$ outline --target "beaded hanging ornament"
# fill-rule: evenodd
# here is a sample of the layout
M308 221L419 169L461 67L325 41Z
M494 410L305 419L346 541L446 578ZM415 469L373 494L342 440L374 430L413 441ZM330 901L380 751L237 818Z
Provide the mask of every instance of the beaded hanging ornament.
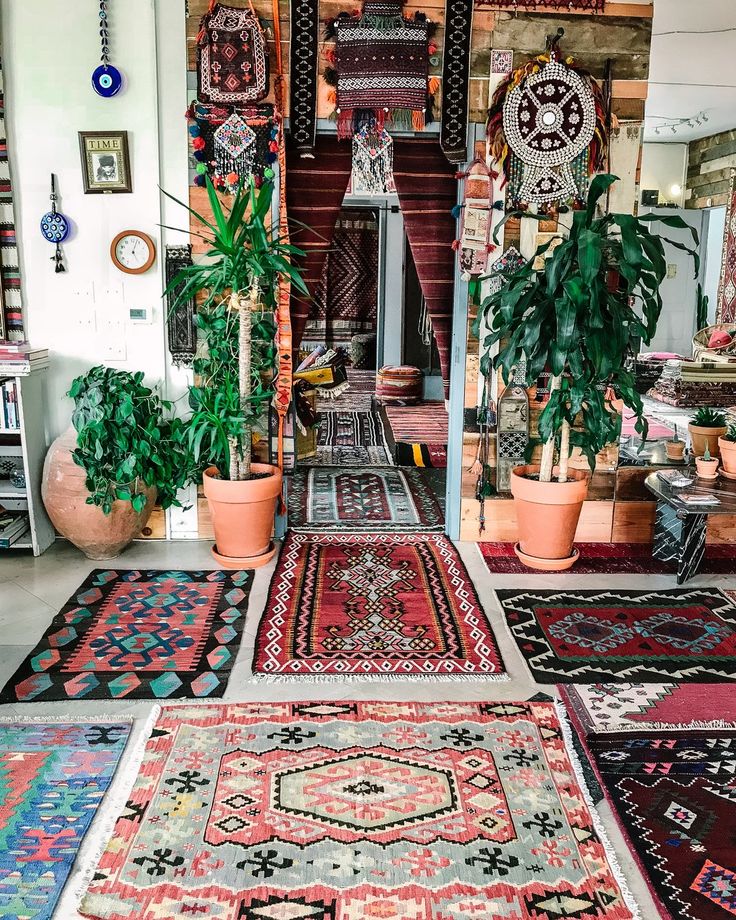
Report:
M579 205L586 196L588 177L602 168L608 136L606 108L601 89L589 73L576 67L572 58L562 59L558 44L565 30L560 29L556 35L548 38L548 51L513 71L495 92L488 116L488 135L491 153L504 167L512 204L534 203L544 206L572 201Z
M197 39L198 57L198 101L225 105L242 105L260 101L268 95L269 85L268 49L263 29L250 1L246 8L234 8L211 0L208 11L202 19Z
M380 128L371 120L358 129L353 136L352 165L352 187L354 192L373 195L381 195L395 190L393 179L393 140L384 126Z
M342 139L351 137L368 122L372 121L379 131L388 125L401 130L421 130L433 120L434 95L439 87L439 80L429 77L429 57L437 48L431 40L435 27L420 11L412 19L402 16L403 0L365 0L361 14L352 16L344 12L328 23L325 38L335 40L335 47L326 52L327 59L334 65L324 69L324 80L334 88L335 115L338 137Z
M92 75L92 86L97 93L104 98L116 96L122 87L123 79L120 70L110 63L109 58L110 45L109 30L108 0L99 0L99 30L101 42L101 63L94 71Z
M63 261L63 253L60 245L68 238L71 228L68 219L57 208L57 197L55 176L51 174L51 190L50 199L52 203L51 210L42 217L40 224L41 233L46 240L55 246L55 254L51 257L55 264L55 273L62 273L66 271Z

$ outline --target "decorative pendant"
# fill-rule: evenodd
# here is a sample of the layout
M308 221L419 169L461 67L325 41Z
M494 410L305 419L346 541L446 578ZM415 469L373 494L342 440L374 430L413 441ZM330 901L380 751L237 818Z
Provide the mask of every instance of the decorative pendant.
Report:
M110 98L116 95L122 87L123 79L121 72L109 62L109 26L107 6L108 0L99 0L99 13L101 48L101 63L94 71L92 77L92 86L99 95L105 98Z
M529 438L529 400L525 382L526 374L526 362L522 358L514 371L513 378L498 400L497 437L497 491L509 492L511 483L511 471L516 467L524 464L526 449Z
M51 260L55 262L55 273L61 273L66 271L63 261L63 256L61 245L68 237L70 232L70 224L67 218L57 210L56 204L57 200L55 176L51 174L51 192L50 199L52 203L51 211L43 216L40 223L41 233L46 240L55 245L55 253Z

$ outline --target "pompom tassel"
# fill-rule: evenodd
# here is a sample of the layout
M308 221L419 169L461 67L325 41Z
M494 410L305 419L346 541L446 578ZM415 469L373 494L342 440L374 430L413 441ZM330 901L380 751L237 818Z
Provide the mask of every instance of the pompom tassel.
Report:
M333 87L337 87L338 83L338 75L337 70L333 67L326 67L323 72L323 78L326 84Z
M457 219L461 216L464 205L458 204L451 209L451 213L454 218Z
M440 87L441 83L440 79L436 76L431 76L428 81L428 90L431 95L435 95Z

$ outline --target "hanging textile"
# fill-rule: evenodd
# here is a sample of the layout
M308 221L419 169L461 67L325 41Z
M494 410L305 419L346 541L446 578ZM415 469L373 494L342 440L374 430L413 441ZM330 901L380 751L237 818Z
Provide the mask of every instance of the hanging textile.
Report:
M450 163L461 163L467 160L468 93L470 70L470 48L473 12L473 0L446 0L446 10L442 86L442 106L440 144Z
M18 246L17 246L13 192L11 182L5 126L4 92L2 64L0 62L0 279L2 287L2 299L0 309L4 309L4 322L0 322L0 338L4 337L11 340L24 340Z
M579 10L593 12L604 12L606 0L475 0L475 4L480 7L501 8L507 10L522 9L532 9L540 7L544 7L563 12L571 10Z
M174 365L190 367L196 354L197 339L196 308L194 296L190 298L184 303L180 303L174 308L184 284L184 279L174 287L170 287L179 272L186 267L192 264L192 245L170 245L166 246L165 265L166 286L167 334L169 351Z
M457 244L460 268L464 280L469 280L473 276L485 274L489 254L497 248L491 241L494 204L494 194L493 181L498 175L489 169L484 159L476 157L465 172L458 176L465 179L463 204L461 208L461 233Z
M394 191L393 176L393 141L385 127L379 128L373 120L369 120L354 133L352 144L352 192L370 195L381 195Z
M453 244L456 234L456 221L451 212L457 200L457 185L454 168L448 163L436 139L412 139L394 138L394 177L407 237L412 253L438 350L445 393L449 397L450 348L451 344L455 262Z
M716 309L716 323L722 323L736 322L736 169L731 169L730 182L728 195L720 278Z
M365 0L361 14L353 16L343 12L328 27L326 38L335 37L334 54L328 51L328 58L334 56L334 68L328 67L324 74L325 81L336 87L335 100L338 138L349 138L368 119L374 120L380 129L385 123L398 129L421 131L432 119L433 100L429 98L438 89L439 81L429 78L429 41L434 28L423 13L417 12L413 19L402 17L403 0Z
M306 252L297 262L312 297L306 298L294 290L291 296L291 318L294 351L298 350L311 309L311 302L319 286L327 253L331 246L336 225L350 178L351 168L351 150L348 145L340 144L334 136L321 135L316 138L313 158L302 158L293 138L286 144L286 168L288 177L287 196L289 227L293 245Z
M599 86L587 72L577 68L571 58L563 60L558 44L565 31L561 29L549 38L547 51L513 71L499 86L493 97L488 118L488 134L491 154L504 166L512 204L532 203L544 206L571 201L581 204L586 196L588 177L602 168L607 148L608 126L605 103Z
M317 78L319 55L319 0L291 0L290 83L290 104L289 119L291 139L302 157L312 156L316 136Z
M211 0L208 11L202 19L197 40L198 101L229 105L241 105L260 101L269 94L268 53L265 35L259 20L251 4L244 8L229 7Z
M197 164L195 180L195 185L204 186L206 181L205 176L209 175L218 191L233 193L241 181L253 175L257 186L261 184L265 171L278 159L279 118L272 105L241 107L218 106L194 101L186 114L190 122L189 132L192 139L193 156Z

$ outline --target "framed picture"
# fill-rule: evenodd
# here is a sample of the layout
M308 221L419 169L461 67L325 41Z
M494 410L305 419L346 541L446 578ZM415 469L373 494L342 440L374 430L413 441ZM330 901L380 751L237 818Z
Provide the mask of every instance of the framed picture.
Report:
M128 140L128 133L124 131L79 132L83 180L85 194L128 193L132 192L132 179L130 171L130 162Z

